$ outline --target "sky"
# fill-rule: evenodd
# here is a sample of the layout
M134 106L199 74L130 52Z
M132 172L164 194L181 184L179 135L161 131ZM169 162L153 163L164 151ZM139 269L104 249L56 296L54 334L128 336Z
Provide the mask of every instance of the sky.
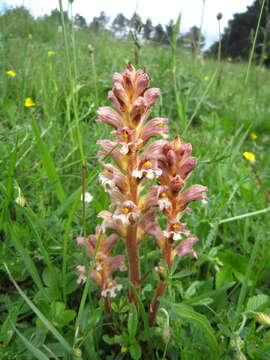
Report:
M218 39L218 23L216 16L220 11L223 15L221 22L221 31L225 28L229 20L232 19L234 13L244 12L247 6L252 4L254 0L168 0L163 1L155 0L73 0L73 14L78 13L84 17L89 23L94 16L98 16L101 11L105 11L106 15L114 19L117 14L122 12L129 19L135 11L145 20L148 16L156 26L159 23L166 25L171 19L175 21L180 13L182 14L181 21L181 32L184 32L194 25L200 27L203 2L205 1L205 10L202 31L206 39L207 46ZM30 10L33 15L36 16L47 14L53 9L58 7L58 0L0 0L0 3L3 2L9 7L23 5ZM68 0L63 0L63 4L65 9L67 8Z

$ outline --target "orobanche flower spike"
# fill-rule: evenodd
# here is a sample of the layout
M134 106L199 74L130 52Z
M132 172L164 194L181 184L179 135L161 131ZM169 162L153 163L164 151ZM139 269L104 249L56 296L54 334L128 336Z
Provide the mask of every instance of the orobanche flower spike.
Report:
M196 258L196 253L192 245L198 241L196 236L192 235L181 220L184 213L191 211L187 205L194 200L205 200L206 187L201 185L194 185L186 190L186 184L196 165L196 159L191 156L192 148L191 144L181 142L177 135L171 142L167 140L168 136L167 119L158 117L149 120L151 108L159 98L160 90L156 88L150 88L149 76L142 70L136 70L130 62L122 74L117 73L113 76L114 86L108 97L114 108L108 107L102 107L98 109L98 122L107 124L114 128L111 134L114 140L101 140L97 143L102 147L98 155L100 161L104 168L99 177L101 183L110 196L111 200L110 211L105 210L98 215L102 220L102 225L97 227L96 235L92 235L87 239L77 238L78 246L85 244L88 254L95 264L91 276L101 289L101 295L107 299L107 305L110 297L114 297L121 288L111 276L113 271L125 269L123 255L111 257L109 253L118 239L122 239L126 247L129 274L129 278L132 285L129 291L130 302L137 304L134 289L140 294L141 288L141 276L140 271L139 248L146 235L150 235L154 237L160 249L163 260L170 271L175 256L183 258L186 254ZM157 311L159 306L158 297L162 295L166 288L166 283L161 274L166 269L159 262L155 268L160 275L160 280L149 309L149 319L150 325L154 325ZM167 227L162 230L157 220L157 212L162 212L167 221ZM84 266L78 266L79 281L85 281L86 275ZM154 137L160 137L154 141L150 142ZM112 235L106 237L106 231Z

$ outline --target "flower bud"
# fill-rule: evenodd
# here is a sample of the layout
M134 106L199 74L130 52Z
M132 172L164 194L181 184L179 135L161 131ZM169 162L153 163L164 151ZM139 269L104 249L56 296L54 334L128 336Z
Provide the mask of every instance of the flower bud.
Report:
M217 20L221 20L223 16L223 15L220 11L217 15Z
M162 337L165 343L167 343L170 339L171 335L171 331L169 327L167 327L163 329L162 333Z
M264 313L260 312L257 312L256 315L257 315L256 319L261 325L266 326L270 326L270 317Z
M24 207L26 203L26 201L24 197L22 196L18 196L15 200L16 203L22 207Z

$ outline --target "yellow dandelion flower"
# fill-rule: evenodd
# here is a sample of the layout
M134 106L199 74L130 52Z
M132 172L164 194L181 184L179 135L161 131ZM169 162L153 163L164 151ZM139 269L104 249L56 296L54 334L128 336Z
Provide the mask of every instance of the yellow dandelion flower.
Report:
M35 102L29 97L28 96L25 100L24 106L27 107L32 107L36 106Z
M262 59L266 60L270 57L266 55L262 57L264 58Z
M252 140L256 140L258 137L255 133L252 133L251 132L250 137Z
M232 57L227 57L227 61L230 62L232 61Z
M15 77L16 76L16 72L12 70L8 70L10 71L6 71L6 75L10 76L11 77Z
M255 155L251 152L244 152L243 155L246 159L252 162L255 162Z
M31 40L33 36L30 32L28 35L29 40L30 38Z
M207 81L209 80L209 77L208 76L204 76L204 80Z
M47 52L48 56L49 57L54 56L55 55L55 51L50 50Z

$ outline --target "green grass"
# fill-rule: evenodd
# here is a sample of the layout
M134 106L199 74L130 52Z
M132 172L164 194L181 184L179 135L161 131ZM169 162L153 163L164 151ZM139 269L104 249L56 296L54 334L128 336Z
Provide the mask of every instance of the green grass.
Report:
M195 56L176 49L173 57L170 49L151 44L142 44L140 66L146 68L152 79L151 86L161 88L162 98L153 110L152 116L168 117L170 122L170 138L183 133L183 140L192 143L194 156L198 157L198 165L190 183L206 185L208 189L208 205L194 205L192 214L184 217L192 232L201 240L196 246L198 260L185 259L179 263L172 276L159 314L157 327L140 333L132 330L130 316L139 317L138 330L142 326L145 314L143 305L149 303L157 278L151 269L159 256L151 239L142 245L141 255L144 260L143 270L152 272L143 283L139 315L127 307L127 283L122 293L114 300L113 313L114 331L104 316L96 287L90 280L84 288L76 283L76 265L88 262L76 245L75 239L83 233L82 205L80 200L82 181L81 176L83 163L87 168L86 189L95 196L86 210L87 233L93 233L98 220L97 213L108 208L109 198L97 181L101 168L97 160L97 140L107 138L110 132L105 125L95 122L97 107L108 105L107 93L112 86L111 76L115 72L122 72L127 61L133 60L133 45L129 40L117 39L105 32L94 36L86 31L67 31L67 48L61 34L54 31L47 40L45 24L42 28L32 28L33 37L29 40L27 33L17 39L6 32L1 38L0 175L0 242L1 293L0 298L0 359L130 359L128 346L134 359L138 356L137 344L146 339L157 344L153 351L157 359L204 359L210 356L214 359L234 359L242 353L249 359L265 360L270 358L269 333L266 325L259 331L255 315L245 311L270 313L269 272L270 255L269 234L269 206L264 193L269 187L269 149L270 143L269 70L252 64L246 82L247 64L222 62L219 83L215 75L220 66L215 60L205 59L202 64ZM246 150L256 155L256 170L264 186L259 186L250 162L242 156ZM37 105L32 108L24 107L25 97L31 97ZM19 195L25 198L27 204L23 207L15 202ZM16 71L16 75L13 79L4 74L8 70ZM86 48L89 43L93 44L94 54L90 54ZM56 55L48 57L47 50L54 50ZM250 139L251 133L257 133L257 140ZM143 358L150 358L143 346ZM172 85L174 69L177 86ZM124 250L119 243L118 253Z

